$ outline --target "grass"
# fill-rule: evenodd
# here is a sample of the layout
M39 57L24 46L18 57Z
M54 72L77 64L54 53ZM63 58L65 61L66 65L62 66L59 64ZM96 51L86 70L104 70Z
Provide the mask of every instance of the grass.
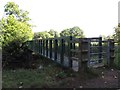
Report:
M33 68L32 70L32 67L29 69L20 68L15 70L5 69L3 69L2 84L3 88L18 88L20 86L20 82L23 82L23 88L52 88L52 87L56 88L73 87L77 86L76 81L79 82L81 82L87 79L89 79L97 77L99 75L94 71L89 69L86 73L82 72L80 72L78 73L73 71L69 69L63 68L57 64L49 60L47 60L44 58L36 58L38 59L34 58L37 60L34 60L33 65L37 66L37 68ZM40 70L39 67L39 66L41 66Z
M38 59L36 62L35 61L33 65L35 64L36 66L41 65L42 68L40 70L38 67L34 69L30 68L32 69L27 69L21 68L14 70L7 69L3 69L3 74L2 78L3 78L2 84L3 88L17 88L19 87L19 83L22 82L23 82L23 87L27 88L31 88L34 87L32 88L36 87L34 88L50 87L55 87L55 86L57 87L59 83L61 83L62 80L68 76L70 76L69 73L66 72L69 72L64 69L63 71L63 68L62 68L58 65L50 61L51 62L47 62L50 60L46 60L42 58L42 60ZM59 79L60 81L60 82L58 81Z
M6 70L4 71L3 69L3 88L10 88L12 87L17 88L19 87L19 83L22 82L23 82L23 87L28 88L35 87L37 88L46 87L44 86L49 87L53 87L51 86L56 85L55 78L55 74L56 76L57 72L51 71L50 68L46 70L45 68L44 71L35 69L25 69L27 70L23 69L17 69L14 73L13 70Z

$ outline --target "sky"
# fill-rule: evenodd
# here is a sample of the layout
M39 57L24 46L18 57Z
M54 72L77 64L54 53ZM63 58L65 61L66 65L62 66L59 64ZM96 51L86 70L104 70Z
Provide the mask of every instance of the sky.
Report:
M86 37L97 37L101 35L106 35L104 36L110 35L114 33L114 27L116 27L118 23L118 4L119 0L0 0L0 19L3 15L4 10L4 6L7 2L12 1L19 5L20 8L29 12L29 17L31 18L31 22L34 26L35 25L37 26L33 28L33 32L48 31L51 29L53 29L59 32L67 28L71 28L75 26L78 26L83 30Z

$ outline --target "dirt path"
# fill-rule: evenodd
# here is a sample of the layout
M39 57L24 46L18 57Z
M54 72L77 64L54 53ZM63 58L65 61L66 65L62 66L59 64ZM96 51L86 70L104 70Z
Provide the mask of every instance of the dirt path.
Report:
M120 75L119 77L120 73L120 70L110 69L108 70L104 70L101 72L101 76L100 74L99 77L93 79L87 80L84 82L83 87L86 88L117 88L119 86L120 89L120 81L119 83L120 79Z
M97 78L91 80L87 80L84 85L83 87L90 88L106 88L104 87L110 88L114 88L118 87L118 85L120 82L118 84L118 79L120 79L118 75L118 74L120 71L116 70L112 70L114 69L110 70L106 70L102 72L104 72L104 74L100 73L102 74Z
M99 71L97 72L101 72L98 77L92 77L88 79L84 74L83 76L81 72L82 78L81 76L79 77L80 76L76 77L69 77L65 79L64 80L66 84L62 83L64 84L60 85L62 89L63 88L67 88L65 87L74 88L120 88L120 79L119 81L120 77L120 75L119 77L120 74L119 75L118 76L118 72L119 74L120 72L120 70L112 69L101 69L103 70L95 69Z

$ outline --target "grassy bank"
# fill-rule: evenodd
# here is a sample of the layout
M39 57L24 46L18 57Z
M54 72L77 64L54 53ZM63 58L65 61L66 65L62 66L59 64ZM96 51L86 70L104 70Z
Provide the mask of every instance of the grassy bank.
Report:
M98 75L95 73L94 73L91 71L87 73L81 73L83 72L79 73L75 72L69 69L63 68L57 64L49 60L47 60L44 58L35 58L34 62L32 64L31 68L28 69L20 68L14 70L8 69L3 69L3 77L2 75L3 79L2 84L3 88L17 88L19 87L21 82L23 83L23 88L53 88L51 87L58 88L56 87L60 88L61 86L61 88L68 87L75 87L79 86L79 84L83 81L87 79L95 77L94 78Z

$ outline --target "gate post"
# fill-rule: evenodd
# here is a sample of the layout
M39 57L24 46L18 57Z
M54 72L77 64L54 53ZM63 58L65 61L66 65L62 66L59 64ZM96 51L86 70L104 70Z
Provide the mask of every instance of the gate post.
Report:
M58 47L58 40L56 38L54 41L54 61L57 61Z
M48 39L46 39L46 56L48 59Z
M82 39L81 41L81 45L80 49L81 53L81 69L79 66L79 71L82 70L83 71L87 71L88 65L87 66L88 60L88 56L89 52L88 54L89 47L88 49L89 45L89 41L86 39Z
M72 53L71 54L72 45L72 41L71 43L72 39L72 36L70 36L69 49L68 53L69 51L69 57L68 55L69 59L69 67L72 68L72 61L71 57Z
M64 39L61 39L60 44L61 42L61 46L60 50L61 48L60 53L60 62L63 66L64 64L64 53L65 49L64 51L65 47L65 44Z
M50 55L49 53L50 57L49 55L50 59L52 59L52 39L50 39L49 42L49 51Z
M112 39L108 39L108 56L107 54L108 58L107 62L108 66L113 66L114 62L114 57L115 59L114 52L114 40Z
M102 37L99 37L99 58L98 62L101 63L102 61Z

